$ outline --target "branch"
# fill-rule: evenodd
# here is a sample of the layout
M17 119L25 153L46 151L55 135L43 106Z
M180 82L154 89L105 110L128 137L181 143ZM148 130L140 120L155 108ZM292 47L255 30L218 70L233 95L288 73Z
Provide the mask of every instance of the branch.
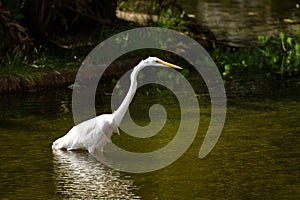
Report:
M8 37L5 42L9 49L13 53L15 53L18 49L22 47L25 48L32 45L32 39L31 39L26 31L27 31L24 27L12 20L12 15L10 11L8 11L4 10L0 3L0 22L4 28L5 34L9 34L6 36Z

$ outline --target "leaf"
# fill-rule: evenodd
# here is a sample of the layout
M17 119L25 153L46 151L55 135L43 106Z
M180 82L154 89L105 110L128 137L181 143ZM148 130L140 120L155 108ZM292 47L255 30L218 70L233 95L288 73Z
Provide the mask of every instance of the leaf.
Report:
M284 40L285 38L285 33L284 32L280 32L280 34L279 35L281 40Z
M292 37L287 37L286 41L289 46L292 46Z
M272 58L272 62L275 63L277 63L279 59L277 56L273 56Z
M288 23L292 23L295 22L291 19L283 19L283 22Z
M229 73L231 69L231 65L230 64L226 64L224 67L225 72Z
M258 38L258 42L263 45L264 43L265 45L265 37L263 35L259 35Z

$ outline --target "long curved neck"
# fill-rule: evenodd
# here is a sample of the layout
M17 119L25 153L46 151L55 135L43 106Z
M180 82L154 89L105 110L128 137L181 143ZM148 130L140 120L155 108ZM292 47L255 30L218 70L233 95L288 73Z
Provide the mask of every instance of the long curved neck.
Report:
M113 113L115 117L115 122L119 125L121 122L127 111L135 93L137 89L137 78L138 74L146 65L143 63L139 63L133 70L130 77L131 81L130 87L128 92L123 101L117 110Z

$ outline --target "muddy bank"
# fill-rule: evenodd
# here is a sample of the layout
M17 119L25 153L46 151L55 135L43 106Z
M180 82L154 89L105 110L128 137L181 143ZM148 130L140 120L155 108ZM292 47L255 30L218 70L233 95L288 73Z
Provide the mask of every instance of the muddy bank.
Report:
M236 77L229 80L224 80L225 84L227 96L238 96L242 97L251 96L261 96L261 97L282 95L289 94L299 94L300 90L300 76L275 77L268 79L261 75L257 75L250 80L245 81L242 77ZM73 69L53 70L43 70L30 77L12 76L0 75L0 94L25 93L32 92L36 92L48 89L67 87L74 83L77 74L78 68ZM117 61L110 65L101 77L101 81L112 83L111 80L120 78L123 74L138 64L141 58L137 58L121 61ZM205 83L201 79L196 71L190 70L192 77L188 77L193 84L193 79L196 78L198 83L196 87L196 93L206 93L207 91ZM97 73L91 72L82 76L85 79L93 78L94 76L98 76Z
M62 70L44 70L36 73L36 74L29 77L16 76L0 75L0 94L17 93L35 92L50 88L63 86L71 83L74 81L77 71L77 69L66 69Z
M73 83L74 83L78 69L77 67L73 69L66 69L58 70L42 69L41 71L37 71L34 75L24 77L22 76L4 75L0 75L0 94L23 93L36 92L48 89L62 87L66 87ZM132 59L124 61L117 61L110 65L101 78L102 80L111 81L112 78L116 78L120 76L134 66L142 59L137 58L136 59ZM95 76L97 74L91 74L91 76Z

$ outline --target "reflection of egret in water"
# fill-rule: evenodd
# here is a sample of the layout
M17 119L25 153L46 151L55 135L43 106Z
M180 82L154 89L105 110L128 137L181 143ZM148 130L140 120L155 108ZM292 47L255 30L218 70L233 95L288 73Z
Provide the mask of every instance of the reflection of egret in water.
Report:
M141 199L134 194L134 190L139 189L133 185L133 180L130 180L127 175L122 177L120 173L116 171L105 166L99 162L92 156L85 152L54 151L54 169L57 193L69 199Z

